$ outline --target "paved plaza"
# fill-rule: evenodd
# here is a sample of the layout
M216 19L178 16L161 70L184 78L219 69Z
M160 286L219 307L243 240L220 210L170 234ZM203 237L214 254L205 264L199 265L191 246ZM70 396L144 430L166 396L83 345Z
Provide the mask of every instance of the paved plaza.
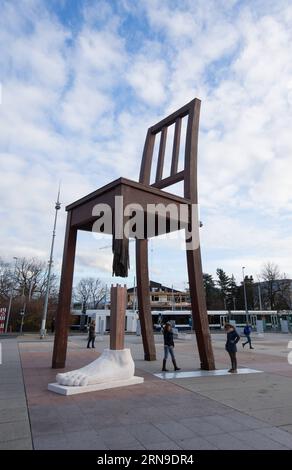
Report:
M155 375L160 373L163 351L162 336L155 336L158 360L154 362L144 362L141 337L126 335L126 347L130 347L136 366L136 375L144 377L144 384L71 396L58 395L47 390L48 383L53 382L57 371L51 369L51 362L53 343L52 338L42 341L35 335L1 339L3 362L0 368L0 449L72 449L117 450L139 449L161 450L272 449L292 449L292 366L287 362L289 335L269 333L262 336L254 336L254 350L244 349L238 344L238 367L261 371L248 374L203 376L180 374L163 379ZM66 371L81 367L97 357L108 345L109 337L97 338L95 351L86 349L86 336L75 336L69 338ZM199 370L199 362L194 335L175 341L176 360L184 373ZM225 334L212 334L217 369L225 369L230 365L224 349Z

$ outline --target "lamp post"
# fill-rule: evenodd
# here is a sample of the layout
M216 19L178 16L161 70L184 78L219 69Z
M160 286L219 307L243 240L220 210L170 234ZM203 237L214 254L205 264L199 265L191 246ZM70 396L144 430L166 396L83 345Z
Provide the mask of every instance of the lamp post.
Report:
M137 308L136 301L136 278L134 275L133 290L133 311L135 312Z
M246 315L246 322L248 323L249 318L248 317L247 299L246 291L245 278L244 271L245 267L242 267L243 282L244 294L245 309Z
M59 202L60 190L60 185L59 187L57 201L55 204L55 214L53 230L52 234L52 238L50 256L48 266L48 271L46 285L45 301L44 304L42 320L40 333L40 337L42 340L45 336L46 332L46 322L48 306L49 293L50 289L51 271L52 266L53 262L53 253L56 230L56 227L58 211L61 207L60 200Z
M105 286L105 299L104 310L107 310L107 283Z
M26 313L26 309L27 305L25 293L25 285L23 288L22 298L23 296L23 306L21 312L20 310L21 319L20 334L24 333L23 332L24 318ZM30 302L32 293L32 282L30 282L30 286L28 296L28 302ZM33 273L30 279L30 281L31 281L33 277Z
M8 310L7 315L7 319L5 329L5 333L7 333L9 320L11 311L12 301L14 288L14 284L13 286L15 280L16 274L17 261L18 259L17 257L13 257L15 261L14 271L13 278L12 282L10 295L9 302Z
M24 318L25 312L23 309L20 313L21 317L20 333L22 335L23 328Z
M258 289L259 305L259 310L262 311L262 303L261 290L260 279L258 276Z
M26 305L25 289L25 285L23 285L22 293L23 305L23 306L20 312L21 318L20 333L21 335L23 331L24 315L25 317Z

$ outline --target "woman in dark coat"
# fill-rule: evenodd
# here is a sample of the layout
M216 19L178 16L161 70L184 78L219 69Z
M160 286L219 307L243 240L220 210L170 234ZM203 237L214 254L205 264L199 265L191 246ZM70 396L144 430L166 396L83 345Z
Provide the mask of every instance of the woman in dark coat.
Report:
M90 323L89 330L89 335L88 339L87 348L90 348L90 343L92 344L92 348L95 348L95 345L94 345L96 333L95 332L95 321L93 321Z
M231 369L228 370L228 372L233 373L237 373L237 359L236 357L237 347L236 345L240 339L240 337L232 324L228 323L226 323L224 327L227 334L227 339L225 348L229 355L231 360Z
M176 371L181 369L177 366L175 357L173 349L174 349L174 345L172 327L170 323L166 323L163 330L164 340L164 355L162 371L168 372L167 371L166 366L166 362L168 357L168 353L170 353L174 367L175 372Z

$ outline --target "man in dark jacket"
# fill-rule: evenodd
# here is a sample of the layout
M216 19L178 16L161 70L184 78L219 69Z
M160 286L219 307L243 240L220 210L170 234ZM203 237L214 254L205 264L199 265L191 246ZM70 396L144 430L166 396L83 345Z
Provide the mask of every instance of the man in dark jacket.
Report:
M251 339L250 335L252 330L249 324L250 323L246 323L246 325L243 332L246 337L247 341L244 343L242 343L243 348L245 345L249 343L250 350L251 349L255 349L252 346L251 341Z
M227 334L227 339L226 343L225 348L229 355L231 360L231 369L228 370L228 372L233 373L237 373L237 362L236 355L237 349L236 345L240 339L240 337L232 324L228 323L226 323L224 327Z
M166 366L167 356L168 358L168 353L170 353L174 367L175 372L176 371L181 369L177 366L175 357L173 349L174 349L174 345L172 327L170 323L166 323L166 324L163 331L164 339L164 355L162 371L168 372L167 371Z

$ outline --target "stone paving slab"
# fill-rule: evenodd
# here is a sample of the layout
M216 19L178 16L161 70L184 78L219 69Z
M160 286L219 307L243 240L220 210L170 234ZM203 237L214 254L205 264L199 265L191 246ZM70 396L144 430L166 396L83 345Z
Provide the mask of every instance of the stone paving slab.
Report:
M288 406L282 403L283 407L270 407L258 410L247 410L246 413L264 421L274 426L281 426L281 427L285 426L292 425L292 406Z
M282 425L280 429L284 431L288 432L292 434L292 425Z
M251 448L258 450L286 450L291 449L292 441L289 445L286 440L287 445L283 445L270 436L265 436L260 432L256 430L251 430L247 431L242 431L232 432L232 436L244 442Z
M200 436L194 436L194 437L182 440L177 441L179 446L184 450L216 450L220 449L206 439Z
M14 338L1 339L2 351L2 358L3 362L0 366L0 449L3 450L13 449L18 450L28 450L32 449L32 443L30 426L21 364L17 340Z
M0 444L0 449L3 450L32 450L32 444L31 437L30 437L26 439L15 439L7 441L2 441Z

